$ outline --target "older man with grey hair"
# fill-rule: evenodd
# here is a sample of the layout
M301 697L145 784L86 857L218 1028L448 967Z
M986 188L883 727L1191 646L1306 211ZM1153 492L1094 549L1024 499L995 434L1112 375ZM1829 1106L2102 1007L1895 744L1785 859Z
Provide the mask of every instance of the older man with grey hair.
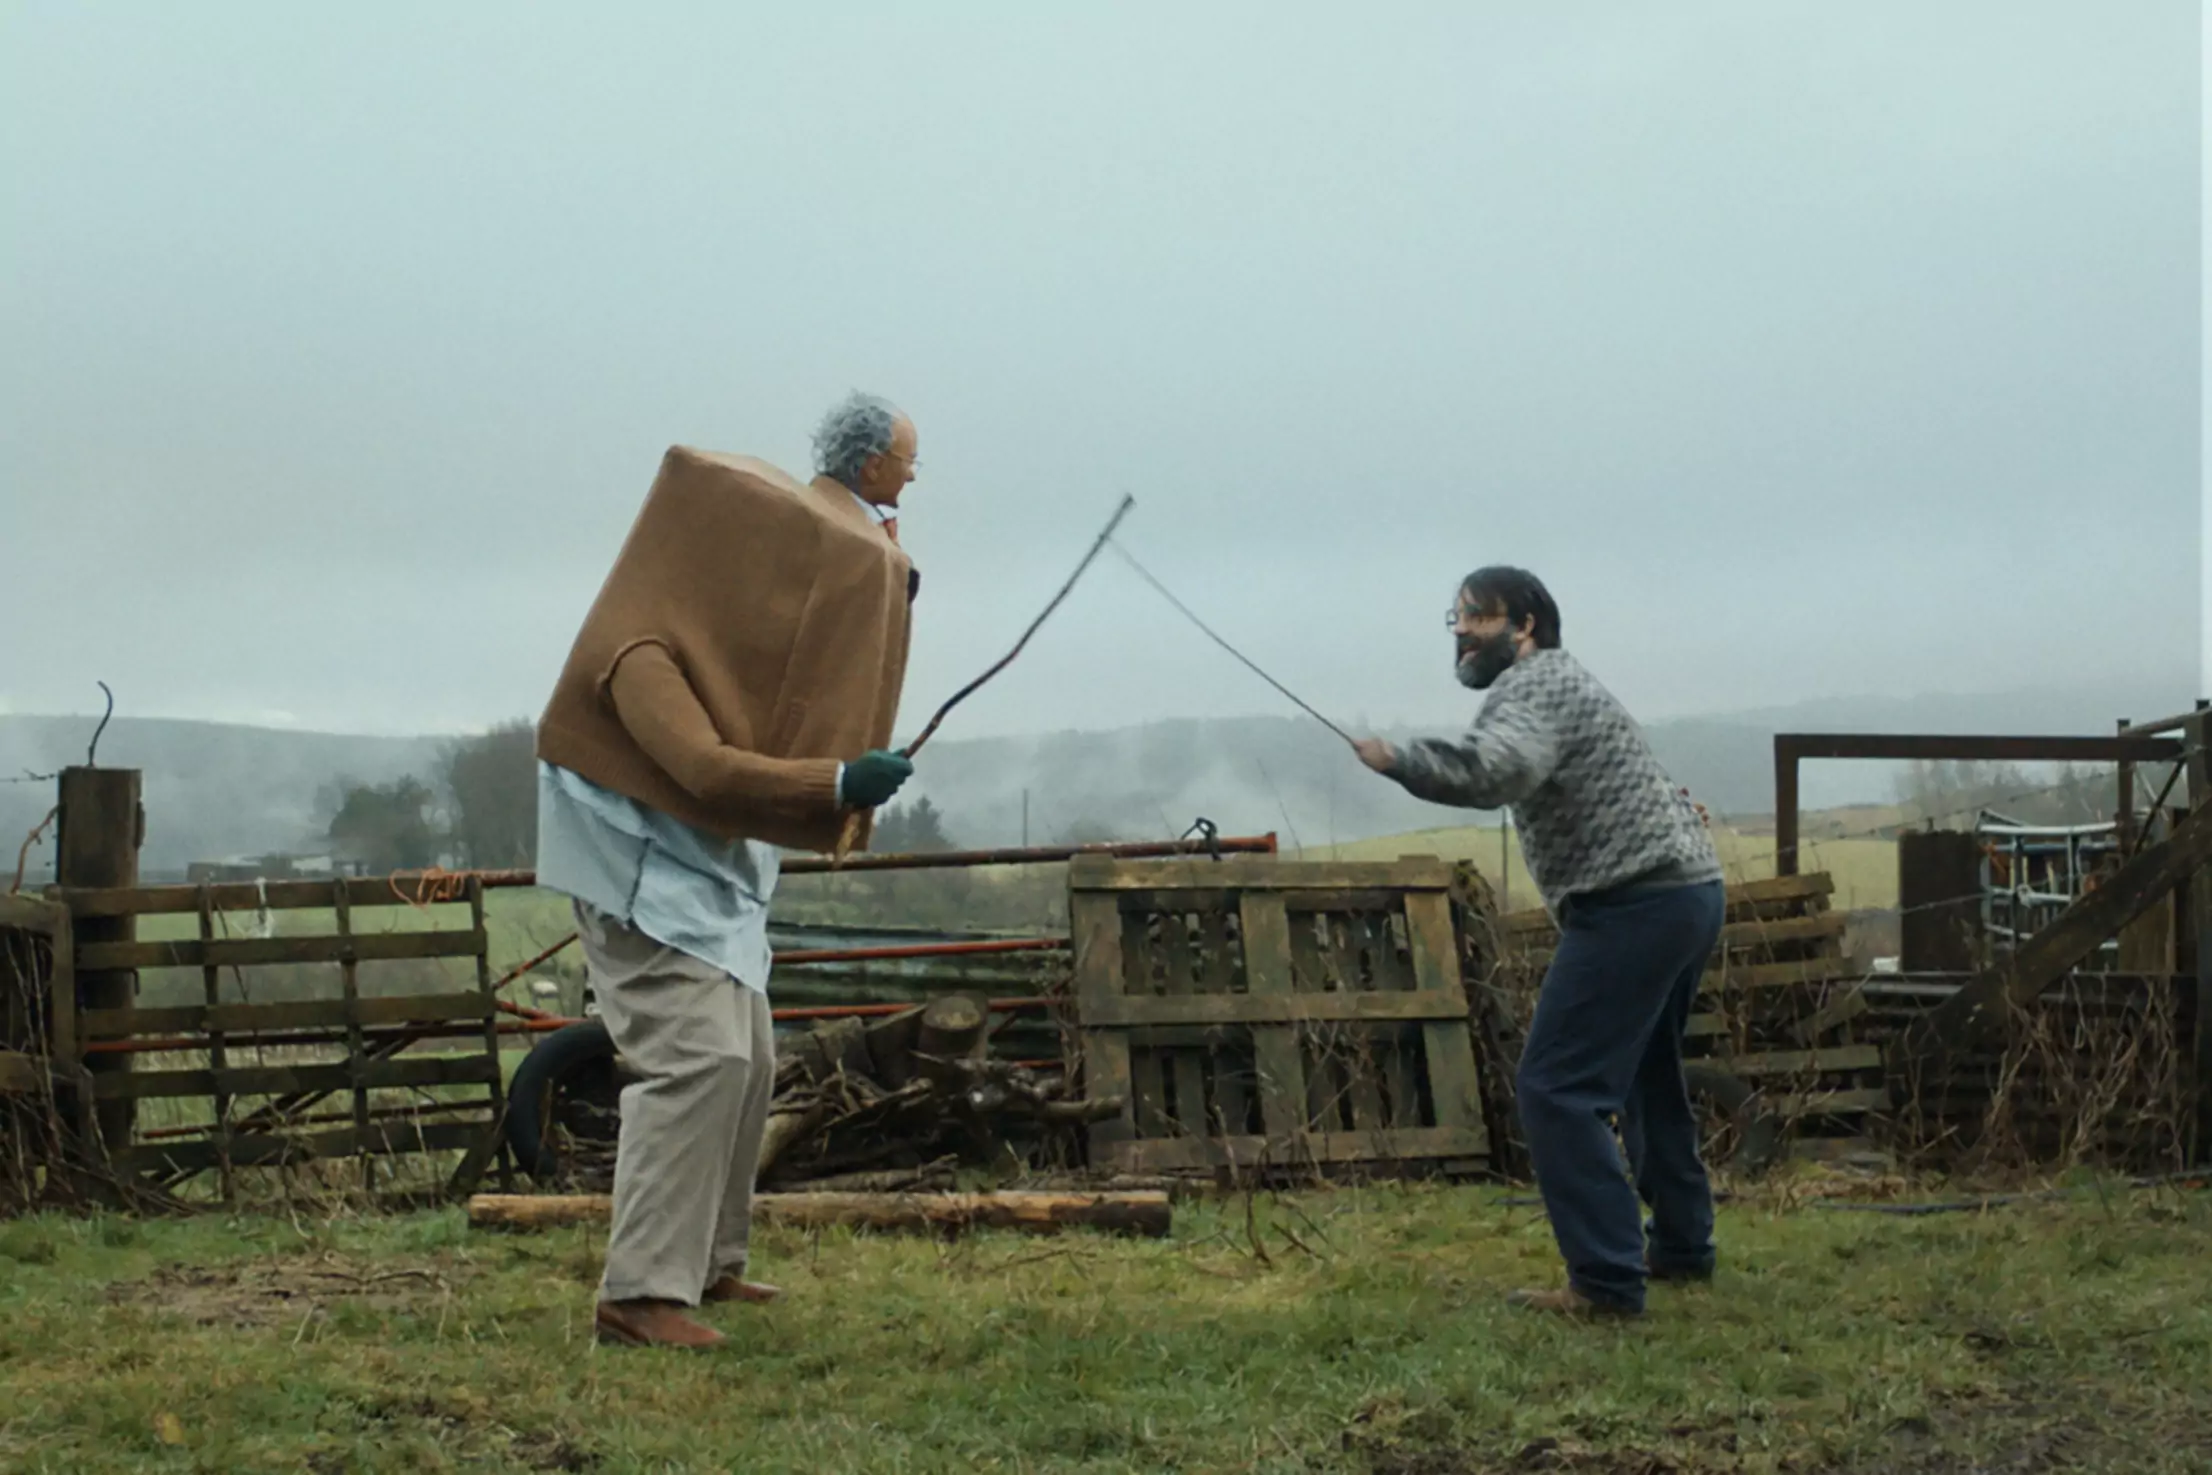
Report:
M759 458L673 447L580 632L540 724L538 885L570 897L597 1001L612 1042L637 1080L622 1092L613 1210L595 1324L602 1341L706 1350L725 1338L688 1314L702 1303L763 1303L779 1293L747 1276L752 1197L775 1075L767 920L782 848L832 852L848 830L864 841L872 814L912 775L912 762L887 747L904 677L916 573L895 539L895 507L915 473L916 434L911 420L881 399L856 394L829 412L815 435L818 475L806 485Z

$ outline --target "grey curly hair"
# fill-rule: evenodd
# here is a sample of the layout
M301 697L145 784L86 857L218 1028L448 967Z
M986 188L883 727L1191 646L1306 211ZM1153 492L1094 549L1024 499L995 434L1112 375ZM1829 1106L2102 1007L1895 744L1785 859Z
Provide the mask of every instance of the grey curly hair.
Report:
M850 486L857 481L867 458L888 452L900 411L888 402L876 396L855 392L827 413L814 434L817 471Z

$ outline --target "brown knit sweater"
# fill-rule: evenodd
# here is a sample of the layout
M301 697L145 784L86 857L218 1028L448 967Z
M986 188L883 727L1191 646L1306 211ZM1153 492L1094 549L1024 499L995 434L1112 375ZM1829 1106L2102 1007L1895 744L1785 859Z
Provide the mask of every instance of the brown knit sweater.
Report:
M672 448L579 634L538 727L537 756L709 833L822 852L835 848L845 817L835 798L838 764L889 744L908 655L910 562L840 484L826 477L804 486L763 460Z

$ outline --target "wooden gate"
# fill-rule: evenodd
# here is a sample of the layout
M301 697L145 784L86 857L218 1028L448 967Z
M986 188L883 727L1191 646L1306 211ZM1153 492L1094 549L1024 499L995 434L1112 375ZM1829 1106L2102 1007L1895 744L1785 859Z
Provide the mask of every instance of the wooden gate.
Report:
M1424 1163L1449 1170L1477 1170L1487 1151L1450 902L1453 868L1433 858L1381 863L1304 863L1254 859L1131 861L1084 857L1070 861L1069 880L1077 1013L1090 1096L1122 1096L1122 1113L1092 1126L1090 1144L1094 1164L1149 1172Z
M184 976L197 1002L77 1009L67 1031L54 1029L56 1051L101 1110L105 1157L116 1170L173 1187L201 1173L214 1172L228 1200L237 1169L294 1165L317 1159L359 1159L364 1185L375 1183L374 1159L399 1153L460 1153L448 1189L463 1191L477 1183L497 1150L504 1107L497 1001L489 965L484 890L476 877L442 891L412 877L54 890L77 928L120 922L123 937L76 942L74 961L78 976ZM458 964L463 977L440 981L410 978L384 989L382 969ZM151 939L135 935L142 920L171 935Z

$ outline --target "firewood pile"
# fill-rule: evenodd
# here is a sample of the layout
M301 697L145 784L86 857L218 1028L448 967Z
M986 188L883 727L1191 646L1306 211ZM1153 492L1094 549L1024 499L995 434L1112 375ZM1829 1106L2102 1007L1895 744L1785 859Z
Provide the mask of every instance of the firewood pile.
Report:
M1071 1097L1061 1074L990 1054L990 1014L981 998L951 993L891 1015L833 1019L780 1042L773 1102L757 1178L764 1191L802 1186L815 1191L894 1192L945 1186L961 1165L1042 1168L1073 1158L1084 1126L1121 1110L1119 1097ZM610 1191L619 1121L618 1092L631 1078L617 1059L610 1070L575 1071L561 1083L548 1112L559 1142L558 1167L540 1186L587 1192Z

